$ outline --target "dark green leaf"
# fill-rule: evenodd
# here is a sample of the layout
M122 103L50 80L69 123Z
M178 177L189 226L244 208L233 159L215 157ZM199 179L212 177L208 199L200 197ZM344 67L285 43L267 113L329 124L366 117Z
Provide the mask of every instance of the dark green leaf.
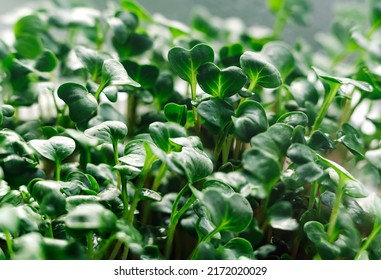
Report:
M306 163L301 165L296 168L296 173L301 180L305 183L311 183L317 180L322 177L324 173L321 167L317 164L311 161L311 162Z
M167 163L169 168L177 173L185 176L190 183L193 183L202 179L208 176L212 173L213 169L213 164L209 157L204 152L197 148L183 147L181 152L173 152L168 155L168 161Z
M240 65L240 56L244 53L244 49L243 45L239 43L235 43L227 46L222 47L219 52L219 57L224 67L235 66L239 67Z
M249 142L252 137L264 131L268 128L268 123L265 111L262 106L258 102L249 100L248 101L242 102L237 109L234 117L232 117L233 122L234 126L234 134L241 140L245 142Z
M141 85L141 88L146 89L152 88L155 84L156 81L159 75L159 70L156 66L152 65L141 65L135 62L128 60L122 62L122 64L125 68L132 79Z
M234 111L231 105L225 101L220 99L212 99L205 101L201 102L197 107L197 111L199 115L203 118L208 129L216 134L223 130L231 121L231 118L234 112Z
M287 151L287 155L294 163L298 164L302 164L314 161L314 154L311 149L307 146L302 144L296 143L290 146Z
M361 157L359 158L364 158L364 154L363 154L365 149L364 147L358 131L350 125L348 123L344 123L342 127L342 130L338 132L337 139L338 137L338 142L340 142L344 145L355 155Z
M281 201L276 203L268 210L269 224L274 228L283 230L292 231L297 229L298 225L297 221L293 218L292 219L293 214L292 207L291 203L287 201Z
M120 38L113 38L112 42L114 47L118 53L119 56L121 60L128 59L132 57L130 56L136 56L142 54L147 51L151 48L153 44L152 40L148 36L143 34L131 33L124 42L120 42Z
M291 84L290 88L290 92L293 97L298 104L298 105L302 107L306 107L306 102L309 102L315 105L318 101L319 100L319 96L317 91L313 84L307 80L299 78L299 79L294 80Z
M152 21L152 18L148 11L137 2L133 0L121 0L121 4L122 8L126 10L135 14L142 20Z
M275 88L279 87L282 83L281 75L275 66L266 60L261 54L249 51L247 51L241 56L240 61L241 67L243 71L249 78L253 84L257 84L265 88Z
M246 82L247 78L240 68L235 66L231 66L227 68L222 70L217 66L210 62L204 64L198 68L197 80L201 88L207 93L215 97L224 99L233 95L243 88Z
M51 51L46 49L47 50L44 50L40 57L37 60L35 66L36 69L42 72L49 72L53 71L56 67L58 63L58 60L55 54Z
M39 180L37 181L32 181L28 186L29 191L40 206L40 212L49 216L50 217L56 217L61 215L66 212L66 200L65 196L61 192L61 184L55 181L49 181Z
M168 54L168 59L170 64L172 68L179 77L191 84L195 84L196 82L197 71L200 66L208 62L213 62L214 58L214 53L213 49L209 46L205 44L199 44L188 50L181 47L175 47L170 50Z
M115 215L109 210L99 204L91 203L93 204L83 204L76 207L71 211L68 214L65 218L65 224L67 229L74 233L79 234L85 234L89 232L96 232L103 236L115 229L117 219Z
M321 150L326 151L335 149L335 144L334 142L329 135L324 133L319 130L315 131L314 131L308 141L308 146L309 146L313 149L319 151Z
M331 76L325 73L321 70L315 67L313 67L314 72L315 70L316 75L325 80L336 84L342 84L340 85L346 84L350 84L360 89L361 90L368 92L372 92L373 91L373 87L369 84L365 82L361 81L354 80L354 79Z
M266 44L261 50L261 54L268 58L276 67L279 71L283 80L292 72L295 67L295 60L292 52L291 51L292 48L285 43L280 41L274 41Z
M90 119L94 115L97 110L98 104L96 100L86 89L86 88L79 84L73 83L65 83L60 86L57 91L59 97L68 105L69 109L69 115L71 119L75 122L79 123L84 122Z
M56 162L57 161L61 161L65 159L73 153L76 147L74 140L68 137L62 136L55 136L47 140L38 140L40 139L31 140L29 143L37 152L46 158Z
M298 126L299 125L304 126L304 127L308 125L308 119L307 115L302 112L296 111L294 112L290 112L286 113L280 117L277 121L279 123L285 123L294 127Z
M166 117L168 121L174 122L182 126L184 126L186 124L187 118L187 106L185 105L180 105L173 103L169 103L165 105L164 110L165 117Z
M24 33L17 36L15 44L15 48L20 55L25 58L30 59L34 59L38 57L43 51L43 45L40 39L40 38L30 34Z
M265 151L261 150L257 148L253 148L246 151L243 155L242 163L245 170L246 170L257 179L265 186L267 193L269 193L274 185L279 179L281 170L280 165L274 158L273 156Z
M122 64L118 61L114 59L108 59L104 61L102 68L102 79L101 84L102 84L104 88L110 85L123 86L127 86L127 85L135 87L140 87L140 84L131 79L128 75L125 69Z
M95 138L102 142L107 143L115 143L115 142L123 140L127 135L128 131L127 127L123 122L117 121L105 121L105 122L90 128L84 131L85 135L89 137Z

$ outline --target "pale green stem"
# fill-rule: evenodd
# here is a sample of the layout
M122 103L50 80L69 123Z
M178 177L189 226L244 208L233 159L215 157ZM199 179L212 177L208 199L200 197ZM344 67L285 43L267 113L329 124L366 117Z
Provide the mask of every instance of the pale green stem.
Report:
M329 221L327 233L327 238L329 242L333 242L335 238L335 234L334 233L336 224L339 214L339 212L342 201L344 194L343 187L344 181L341 175L339 181L337 188L335 202L332 209L331 215Z
M354 259L357 260L359 260L363 252L366 251L376 236L380 233L381 229L381 223L377 225L375 223L371 233L370 234L367 238L365 242L360 249L356 255Z
M331 87L329 92L325 97L322 106L321 106L317 116L314 123L310 134L319 128L327 112L330 105L334 99L339 88L340 88L341 84L340 84L334 83L336 84L331 84Z
M55 163L55 173L56 181L60 181L61 177L61 160L57 159Z
M11 235L6 229L4 232L6 240L7 248L9 256L11 260L14 259L14 254L13 247L12 242L13 244Z

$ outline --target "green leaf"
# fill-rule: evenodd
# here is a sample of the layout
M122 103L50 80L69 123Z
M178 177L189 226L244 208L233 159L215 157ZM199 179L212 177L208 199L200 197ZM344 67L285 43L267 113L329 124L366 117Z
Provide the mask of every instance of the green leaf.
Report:
M13 28L14 32L14 33L16 37L22 34L26 34L26 33L34 36L38 35L38 34L46 31L46 26L44 23L41 19L41 18L36 15L28 15L18 19Z
M79 84L73 83L65 83L60 86L57 91L58 96L68 105L69 109L69 115L72 121L77 122L75 123L80 123L84 122L88 120L94 115L97 110L98 104L96 100L86 89L86 88Z
M315 157L314 154L311 149L307 146L302 144L296 143L294 143L289 147L287 151L287 155L294 163L299 164L304 164L309 162L313 162Z
M255 101L248 100L241 103L237 109L234 117L232 117L234 128L234 134L241 140L245 142L249 142L252 137L260 133L265 131L268 127L268 122L265 111L261 105L261 104Z
M321 156L318 154L316 154L317 157L319 161L320 161L325 165L334 169L339 175L343 177L344 181L348 181L349 180L353 181L357 181L345 168L338 164Z
M150 37L144 34L132 33L127 37L127 39L121 42L120 41L121 38L115 38L115 36L112 40L112 43L119 56L121 60L129 59L133 56L135 56L140 55L149 50L153 46L153 42L150 38Z
M378 149L374 150L370 150L365 153L365 158L373 165L378 169L381 169L381 149Z
M243 45L239 43L235 43L235 44L228 45L221 48L219 52L219 57L221 62L224 67L235 66L239 67L240 65L240 56L244 53L244 49Z
M4 124L3 123L4 117L11 117L13 116L15 111L13 107L9 105L3 104L5 105L0 105L0 125Z
M335 149L335 144L333 140L329 135L324 133L319 130L316 131L315 130L308 140L308 146L309 146L313 149L319 151L326 151Z
M103 63L108 57L93 50L82 46L79 46L74 49L75 53L78 58L88 70L93 80L97 79L101 76Z
M140 195L141 199L142 200L160 201L162 200L162 196L159 193L149 189L143 188L142 187L141 196Z
M187 136L185 131L184 128L176 124L172 123L167 123L155 122L150 124L149 129L150 136L157 147L166 153L169 153L171 150L171 144L169 140L171 138L181 137L185 137Z
M231 96L237 93L245 84L247 80L246 76L239 67L231 66L227 68L222 70L216 65L213 63L209 62L204 64L198 68L197 80L202 90L211 95L215 97L224 99Z
M197 107L197 111L200 116L205 120L205 124L208 129L212 132L217 134L225 128L231 121L232 115L234 114L234 110L232 106L224 100L214 98L209 100L201 102Z
M50 72L54 70L58 64L58 60L55 54L50 50L45 49L41 55L37 60L35 64L35 68L40 71L43 72Z
M28 186L29 191L40 206L40 212L49 216L50 217L56 217L66 213L66 200L65 196L61 192L61 184L55 181L43 180L30 181L32 182Z
M206 208L208 211L212 224L216 227L214 231L219 232L224 231L241 232L248 227L252 219L253 211L248 201L240 194L232 192L228 193L219 191L218 189L212 188L210 189L206 188L202 193L198 193L196 196Z
M183 147L181 152L173 152L168 155L168 161L167 159L168 168L181 175L184 175L190 183L193 183L203 179L211 174L213 170L213 164L209 157L204 152L197 148Z
M299 125L306 127L308 124L309 123L307 115L302 112L298 111L294 111L296 112L290 112L286 113L280 117L277 121L279 123L285 123L291 126L295 127Z
M272 64L263 56L261 54L249 51L247 51L241 56L240 61L241 67L243 71L249 78L252 84L257 84L265 88L276 88L281 86L282 82L281 75L277 68Z
M290 202L286 201L281 201L276 203L272 206L270 208L268 211L268 215L269 223L273 228L278 229L290 231L296 230L298 228L298 224L296 220L292 218L293 214L292 207L293 207Z
M178 76L182 79L186 81L191 84L196 84L197 71L200 66L208 62L213 62L214 58L214 53L213 49L209 46L205 44L199 44L188 50L181 47L175 47L171 49L168 53L168 59L171 67Z
M347 180L349 181L346 181L343 187L344 193L348 196L355 198L364 198L368 196L368 193L364 186L358 181L353 181Z
M129 74L133 80L140 84L142 89L148 89L153 87L159 75L159 68L153 65L141 65L135 62L128 60L124 60L122 64Z
M261 50L261 54L268 58L280 72L282 78L285 79L294 69L296 65L294 57L292 51L291 53L292 48L284 42L278 41L273 41L266 44Z
M119 158L119 161L128 165L130 165L134 167L142 168L144 166L146 155L146 151L144 147L145 140L133 140L128 142L128 143L125 147L124 153L125 155L124 156Z
M125 69L122 64L118 61L114 59L106 59L103 64L102 69L102 79L101 84L104 88L110 85L123 86L127 86L127 85L135 87L140 87L140 84L136 82L128 76L128 75Z
M319 99L319 95L316 89L312 83L307 80L300 78L296 78L291 84L290 88L290 92L295 101L299 104L298 105L305 108L307 104L307 102L309 102L315 105L317 104Z
M329 82L342 85L345 84L350 84L360 89L361 90L368 92L372 92L373 91L373 87L369 84L365 82L361 81L358 81L353 79L340 77L332 76L329 75L324 72L316 67L311 68L315 71L316 75L325 80Z
M34 59L38 57L43 51L43 46L42 42L40 38L30 34L24 33L25 34L21 34L16 37L15 48L18 53L18 54L27 59Z
M270 127L269 128L266 133L268 134L277 145L282 154L285 154L288 148L291 144L293 129L290 125L286 124L279 123L275 124Z
M133 0L121 0L121 7L125 10L126 10L135 14L142 20L153 21L152 17L148 11L142 6L137 2Z
M164 112L165 116L168 121L174 122L182 126L185 126L187 119L187 106L185 105L179 105L175 103L167 103L164 108Z
M29 141L29 143L38 153L46 158L55 162L64 160L73 153L76 147L74 140L68 137L62 136L55 136L47 140L43 140L37 139Z
M117 121L106 121L102 123L93 127L89 128L84 131L85 135L92 138L95 138L104 143L109 143L111 144L124 139L127 135L128 131L127 127L123 122Z
M94 232L98 233L103 236L111 232L115 229L117 219L115 215L109 210L99 204L91 203L93 204L83 204L76 207L71 211L68 214L65 218L65 225L69 232L76 234L84 235L90 232Z
M314 162L310 162L300 165L296 168L296 173L303 183L311 183L317 180L322 177L324 173L322 169L319 165Z
M0 208L0 232L4 232L6 231L13 235L13 236L17 236L19 228L20 220L17 214L17 208L13 206L9 205L5 205Z
M243 168L247 171L264 185L267 193L269 194L271 190L274 185L278 180L280 176L281 170L280 164L276 161L272 155L263 150L257 148L253 148L244 152L242 162Z
M364 158L364 152L365 148L364 147L358 131L349 124L348 123L344 123L342 127L342 130L338 132L337 137L337 141L341 143L345 146L355 155L361 158Z

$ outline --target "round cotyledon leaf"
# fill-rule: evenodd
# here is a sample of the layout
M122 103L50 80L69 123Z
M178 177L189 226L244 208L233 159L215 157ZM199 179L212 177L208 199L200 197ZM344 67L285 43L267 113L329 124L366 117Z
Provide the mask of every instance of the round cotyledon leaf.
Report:
M121 140L125 138L128 132L127 126L122 122L118 121L105 121L105 122L85 130L84 132L86 136L93 138L95 138L102 142L107 143L113 143L116 141Z
M69 115L71 120L78 123L83 122L88 120L97 112L98 104L94 96L89 93L86 88L79 84L75 83L65 83L60 86L57 91L58 96L68 105L69 109Z
M29 141L29 144L41 155L50 160L55 161L61 161L65 159L73 153L76 147L75 141L69 137L61 136L54 136L51 138L46 140L42 139L36 139Z

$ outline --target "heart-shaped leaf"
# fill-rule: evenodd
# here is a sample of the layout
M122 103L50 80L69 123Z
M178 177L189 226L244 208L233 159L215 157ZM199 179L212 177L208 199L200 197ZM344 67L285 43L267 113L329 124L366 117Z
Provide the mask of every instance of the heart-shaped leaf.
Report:
M112 43L118 54L120 58L120 59L124 60L125 59L129 59L133 56L139 55L142 54L147 51L153 46L153 42L151 38L147 35L146 34L131 33L125 40L121 41L121 38L117 37L113 37L112 39Z
M58 96L68 105L69 109L69 115L72 121L79 123L84 122L90 119L94 115L97 110L98 104L95 98L88 92L86 88L79 84L73 83L65 83L60 86L57 91Z
M197 71L200 66L208 62L213 62L214 58L214 53L213 49L209 46L205 44L199 44L188 50L181 47L175 47L170 50L168 54L168 59L171 67L180 78L184 80L193 85L197 84Z
M259 103L255 101L248 100L240 104L236 111L235 117L232 117L233 122L234 126L234 134L241 140L245 142L249 142L252 137L264 131L268 128L268 122L265 111Z
M238 92L246 84L247 78L240 68L235 66L231 66L227 68L222 70L216 65L210 62L206 63L198 68L197 80L201 88L207 93L215 97L222 98L226 98L231 96Z
M123 140L127 135L128 131L127 127L123 122L117 121L105 121L105 122L85 130L84 132L86 136L98 139L100 141L106 143L114 143L118 141Z
M255 85L259 85L265 88L275 88L279 87L282 83L281 75L277 68L272 64L261 54L249 51L247 51L241 56L240 61L241 67L244 73L248 76L251 83Z
M303 164L314 161L315 155L314 157L314 152L307 146L302 144L296 143L294 143L289 147L287 151L287 155L294 163L299 164Z
M364 158L364 151L365 149L362 142L363 142L360 136L358 131L349 124L348 123L344 123L342 127L342 130L338 132L337 139L338 137L337 141L341 143L346 147L355 155L361 158Z
M65 159L73 153L76 147L74 140L68 137L62 136L55 136L47 140L37 139L29 141L29 144L40 154L46 158L51 160L55 162L57 161L61 161Z

